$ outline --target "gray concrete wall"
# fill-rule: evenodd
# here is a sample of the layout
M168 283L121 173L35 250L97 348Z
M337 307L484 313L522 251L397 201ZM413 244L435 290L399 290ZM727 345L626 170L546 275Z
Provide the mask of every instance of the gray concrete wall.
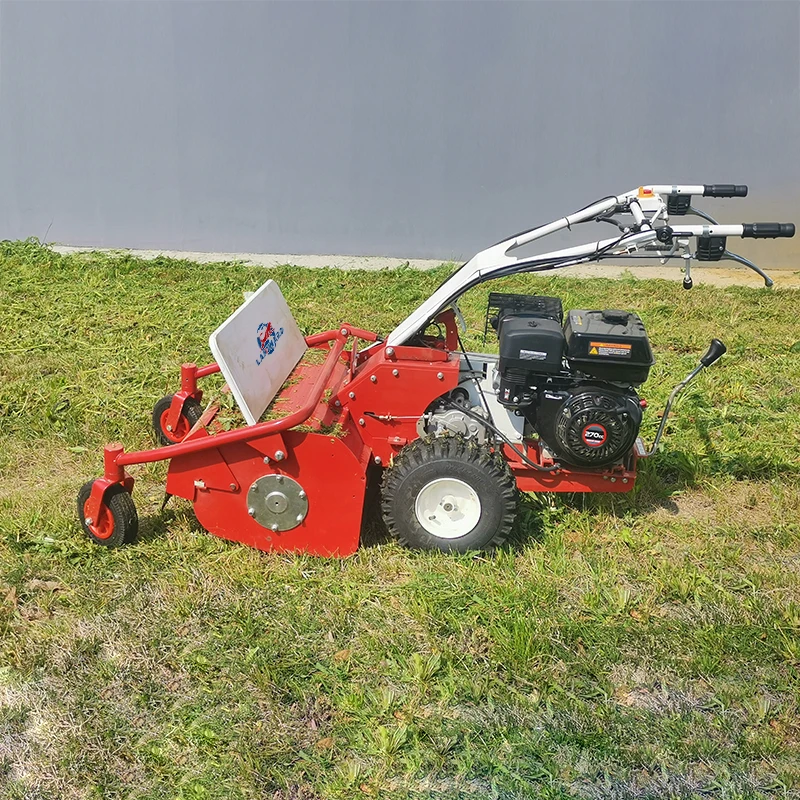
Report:
M727 221L800 220L800 4L796 2L641 3L637 2L413 3L387 2L23 2L0 0L0 238L38 237L67 244L222 251L373 254L450 259L464 257L510 233L575 209L600 196L647 182L747 182L752 197L711 204ZM783 248L757 243L764 264L798 257L797 242Z

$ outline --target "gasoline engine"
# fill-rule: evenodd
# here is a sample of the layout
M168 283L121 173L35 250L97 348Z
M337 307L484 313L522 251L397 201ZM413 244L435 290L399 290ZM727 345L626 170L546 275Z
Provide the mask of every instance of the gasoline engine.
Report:
M642 403L634 388L646 380L654 359L645 328L637 313L619 310L569 310L564 321L561 299L550 297L491 293L487 318L499 337L499 368L495 376L494 388L502 405L522 415L557 460L566 464L585 467L603 467L620 462L630 453L638 434L642 418Z

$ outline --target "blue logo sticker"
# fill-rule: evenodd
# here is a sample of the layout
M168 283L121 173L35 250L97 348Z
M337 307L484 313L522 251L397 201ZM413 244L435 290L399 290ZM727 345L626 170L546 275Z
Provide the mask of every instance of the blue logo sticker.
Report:
M260 351L260 355L256 361L256 365L259 365L267 355L271 355L274 351L276 347L278 339L285 333L283 328L276 329L271 322L264 322L259 325L257 331L257 341Z

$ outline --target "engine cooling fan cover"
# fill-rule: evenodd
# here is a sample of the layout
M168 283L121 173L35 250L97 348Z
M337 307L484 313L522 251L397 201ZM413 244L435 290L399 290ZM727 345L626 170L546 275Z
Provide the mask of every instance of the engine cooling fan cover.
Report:
M641 409L637 400L629 395L596 389L591 389L571 396L563 404L556 416L554 428L556 451L566 461L577 466L600 467L619 462L633 447L641 422Z

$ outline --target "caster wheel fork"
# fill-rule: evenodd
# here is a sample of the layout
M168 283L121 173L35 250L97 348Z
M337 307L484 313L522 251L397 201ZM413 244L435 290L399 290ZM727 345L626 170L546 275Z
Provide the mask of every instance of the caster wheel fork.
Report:
M96 518L87 517L87 508L94 481L87 481L79 491L77 501L78 516L85 532L94 543L109 548L115 548L134 541L138 532L138 516L133 499L123 486L116 484L109 487L105 494Z

